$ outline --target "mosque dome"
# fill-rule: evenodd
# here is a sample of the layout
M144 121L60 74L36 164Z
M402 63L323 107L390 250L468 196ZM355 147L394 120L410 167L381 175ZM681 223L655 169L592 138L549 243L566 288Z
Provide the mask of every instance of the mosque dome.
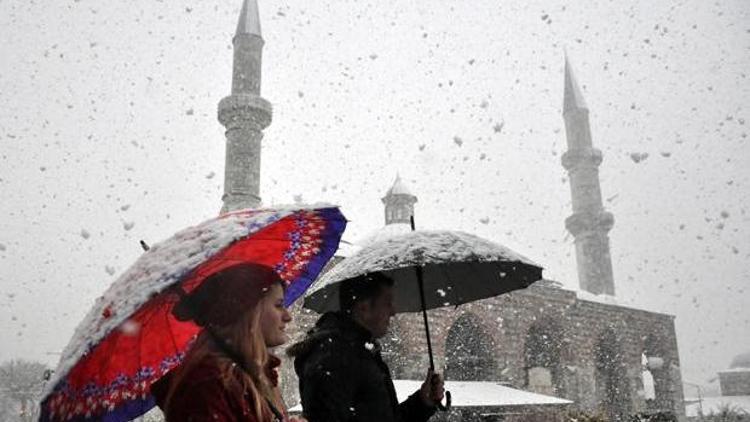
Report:
M411 228L410 224L400 223L391 223L369 233L357 241L355 244L360 247L390 237L411 232Z
M730 369L743 368L750 368L750 351L736 356L731 360Z

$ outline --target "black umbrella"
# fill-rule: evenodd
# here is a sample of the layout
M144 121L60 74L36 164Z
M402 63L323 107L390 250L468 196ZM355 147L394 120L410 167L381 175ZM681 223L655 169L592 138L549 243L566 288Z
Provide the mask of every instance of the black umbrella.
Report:
M412 232L393 236L364 245L360 250L340 262L317 281L304 299L304 307L321 312L339 310L339 289L341 282L379 271L394 280L395 299L394 304L397 313L422 311L427 339L430 367L434 371L434 362L426 310L447 306L454 306L498 295L527 287L542 277L542 268L530 260L503 246L467 233L456 231L415 231L413 217L411 218Z

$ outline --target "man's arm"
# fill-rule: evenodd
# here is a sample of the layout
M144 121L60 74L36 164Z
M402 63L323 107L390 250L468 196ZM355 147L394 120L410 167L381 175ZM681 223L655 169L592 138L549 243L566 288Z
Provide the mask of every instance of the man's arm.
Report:
M400 415L400 419L404 421L417 422L426 422L436 411L436 407L426 405L422 399L420 391L417 391L410 396L403 402L399 404L398 409Z
M444 382L440 374L434 374L432 370L429 370L425 381L422 385L420 389L399 405L400 420L418 422L426 422L436 411L437 405L442 400L444 393Z

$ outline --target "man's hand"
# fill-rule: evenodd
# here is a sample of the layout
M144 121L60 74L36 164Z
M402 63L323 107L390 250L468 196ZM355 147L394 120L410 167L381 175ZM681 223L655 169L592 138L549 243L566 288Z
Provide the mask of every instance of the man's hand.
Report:
M437 406L442 400L444 396L444 381L441 375L434 373L431 368L427 373L426 379L420 389L420 396L424 404L431 407Z

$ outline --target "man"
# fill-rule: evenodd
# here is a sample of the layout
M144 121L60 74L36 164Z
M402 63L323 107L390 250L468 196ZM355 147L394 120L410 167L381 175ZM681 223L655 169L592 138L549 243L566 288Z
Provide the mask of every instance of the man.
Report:
M433 415L444 394L442 377L429 371L421 388L402 403L398 403L389 368L382 359L377 339L385 336L391 318L394 314L393 300L394 296L392 280L379 272L343 282L339 290L340 312L328 312L322 316L304 340L289 348L289 355L295 358L295 369L298 376L304 417L313 422L371 421L376 422L425 422Z

